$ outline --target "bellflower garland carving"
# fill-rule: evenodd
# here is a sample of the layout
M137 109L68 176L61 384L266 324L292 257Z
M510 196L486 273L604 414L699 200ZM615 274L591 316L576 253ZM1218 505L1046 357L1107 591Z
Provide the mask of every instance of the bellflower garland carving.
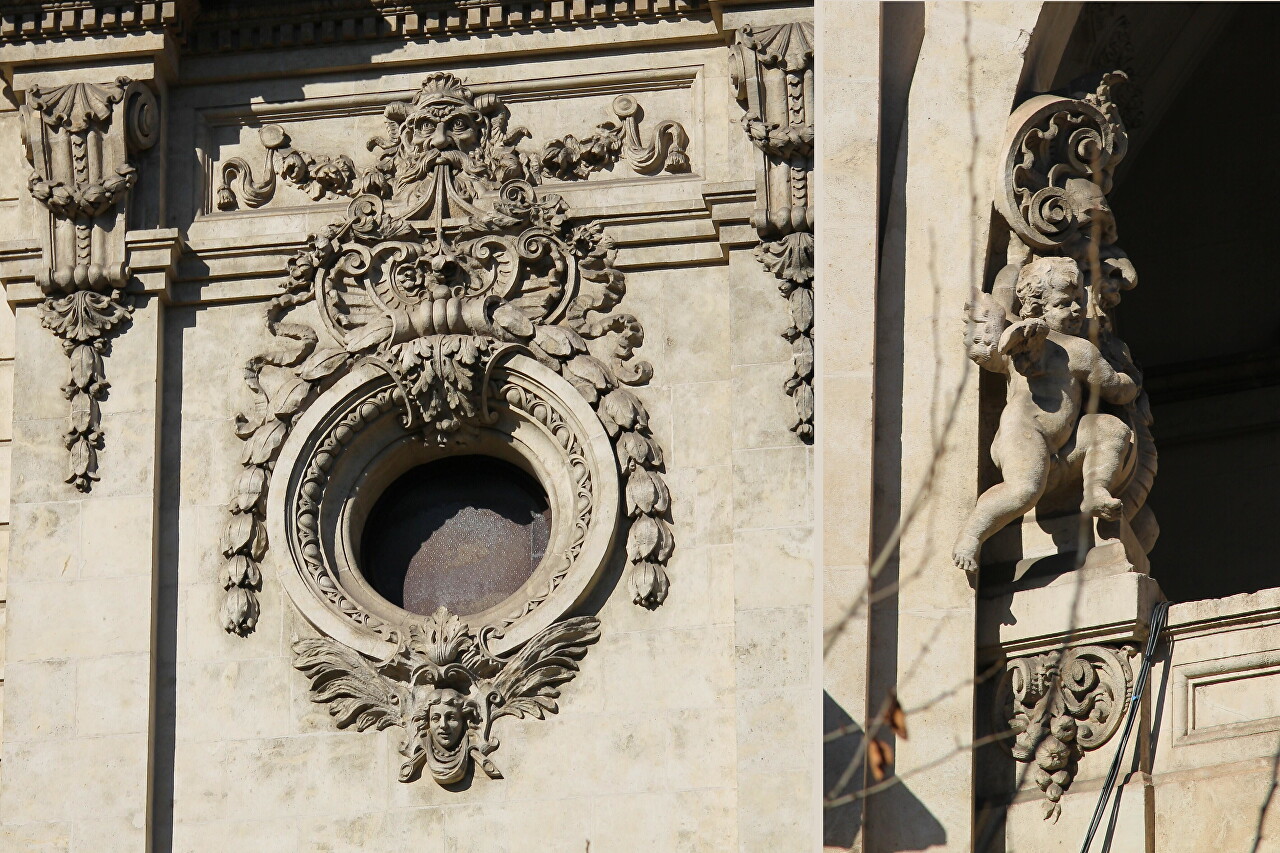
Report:
M1036 764L1032 777L1045 796L1044 818L1056 821L1061 812L1060 799L1073 781L1083 755L1104 745L1119 728L1131 695L1134 675L1128 659L1137 651L1129 646L1116 647L1089 645L1009 661L1004 678L998 686L995 708L997 730L1010 729L1016 734L1010 749L1016 761Z
M612 244L596 224L573 222L561 197L537 189L539 173L533 159L515 147L508 108L495 96L475 96L452 74L432 74L411 102L387 106L387 134L370 142L382 152L377 165L358 180L368 192L352 200L346 218L318 233L288 263L288 276L267 309L267 326L277 344L248 363L245 377L257 400L254 410L238 417L238 432L246 443L221 550L226 559L221 620L228 632L252 632L259 614L260 564L268 546L265 521L268 480L294 422L317 395L355 365L373 365L388 375L392 388L381 397L356 406L353 416L374 417L387 406L400 407L404 424L423 441L447 447L462 446L494 419L493 402L524 409L545 422L573 460L573 443L548 406L494 380L494 369L513 351L530 355L560 376L591 406L611 441L624 482L629 590L635 603L655 607L665 598L668 584L665 567L675 545L667 519L671 497L661 474L663 453L649 431L647 411L627 386L647 383L653 368L633 357L644 336L638 319L614 310L626 291L622 274L614 268ZM319 477L356 424L335 426L333 448L322 443L313 460ZM313 304L319 326L291 317L293 309ZM319 487L304 486L301 515ZM398 629L376 630L389 639Z
M48 267L36 279L45 297L40 307L42 324L61 340L69 361L69 380L62 389L70 404L69 424L64 440L70 455L67 482L86 493L97 479L97 452L103 445L100 406L108 388L103 361L111 334L127 321L132 309L125 301L124 288L130 275L124 255L124 210L137 173L127 154L151 148L158 136L155 97L146 86L121 77L111 83L99 84L79 82L52 88L30 87L23 110L28 158L34 168L27 185L33 197L49 210L53 225Z
M1110 90L1126 79L1118 72L1102 76L1094 91L1069 98L1045 95L1028 100L1014 114L997 206L1011 229L1008 264L996 275L989 292L982 292L966 306L968 355L981 367L1008 376L1008 392L991 453L1004 478L980 496L954 546L954 562L967 571L977 571L981 546L994 533L1042 503L1061 505L1117 529L1128 524L1138 547L1149 553L1160 530L1146 501L1158 467L1150 407L1140 371L1124 342L1116 335L1114 316L1123 292L1137 286L1137 269L1117 243L1117 226L1107 200L1113 171L1127 150L1128 138ZM1047 409L1042 400L1062 401Z
M812 191L814 131L813 24L804 21L765 27L742 26L731 50L731 87L746 110L742 126L760 153L757 182L757 204L752 219L762 241L756 253L762 264L779 279L779 291L787 300L792 323L782 335L792 344L792 373L783 388L794 400L795 416L791 429L805 441L812 441L814 407L813 384L813 344L814 216Z

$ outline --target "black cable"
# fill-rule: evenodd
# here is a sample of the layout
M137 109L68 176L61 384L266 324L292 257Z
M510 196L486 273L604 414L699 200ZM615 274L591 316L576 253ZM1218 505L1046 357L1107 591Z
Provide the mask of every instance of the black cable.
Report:
M1137 715L1140 701L1144 693L1155 651L1166 622L1168 602L1159 602L1154 606L1150 620L1148 640L1138 676L1134 686L1128 714L1118 748L1115 753L1097 805L1080 853L1088 853L1091 843L1100 824L1117 777Z

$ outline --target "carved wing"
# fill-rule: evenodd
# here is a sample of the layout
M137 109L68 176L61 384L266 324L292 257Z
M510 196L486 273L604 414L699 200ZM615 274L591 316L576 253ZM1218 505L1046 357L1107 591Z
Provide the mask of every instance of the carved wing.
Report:
M578 671L578 661L586 654L586 646L599 639L599 620L593 617L577 617L551 626L530 640L503 668L493 681L493 687L503 701L493 711L493 719L507 715L522 718L527 715L542 719L545 713L555 713L557 709L558 686L572 679Z
M965 305L966 326L965 343L970 358L976 363L989 369L998 370L995 366L998 361L998 347L1003 333L1009 322L1004 308L990 293L980 292Z
M297 640L293 646L296 658L293 666L303 672L311 681L311 701L318 703L327 703L339 729L353 724L359 732L375 726L379 730L394 726L404 726L404 710L408 704L408 694L400 684L384 676L357 652L330 638Z

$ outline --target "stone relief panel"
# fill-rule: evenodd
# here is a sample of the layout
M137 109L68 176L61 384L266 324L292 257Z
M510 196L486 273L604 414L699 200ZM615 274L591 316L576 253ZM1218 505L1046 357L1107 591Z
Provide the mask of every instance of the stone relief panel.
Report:
M542 718L557 710L558 685L573 679L587 646L598 638L599 621L592 617L570 618L543 631L511 656L497 657L486 647L486 633L475 634L456 617L441 608L423 626L411 625L388 660L371 663L359 653L329 638L299 640L294 644L295 666L310 679L313 702L326 703L338 726L358 729L400 727L405 731L399 751L404 759L397 776L402 783L417 780L425 767L434 781L445 786L463 781L473 761L492 779L503 775L490 757L500 744L492 734L492 723L505 716Z
M112 333L126 324L132 310L124 291L130 277L125 241L128 195L138 176L130 156L153 147L159 136L158 104L149 87L124 77L105 84L79 82L50 88L31 87L22 110L27 158L33 169L28 182L29 193L50 213L49 241L44 255L48 266L36 276L44 298L40 306L42 324L61 340L69 361L69 378L63 389L71 408L65 442L70 455L67 482L86 493L97 479L97 451L104 445L99 404L108 390L103 359Z
M813 385L813 343L814 215L812 190L814 129L813 25L804 21L765 27L743 26L737 33L731 51L731 87L746 111L742 125L759 152L756 208L751 220L762 240L756 254L761 263L780 280L779 290L788 303L792 323L782 335L792 343L793 374L783 387L795 402L795 419L790 429L807 442L812 440L814 407Z
M975 573L984 541L1034 509L1040 519L1077 512L1095 524L1093 548L1076 556L1079 565L1114 565L1122 570L1143 569L1159 528L1146 502L1158 465L1150 409L1141 371L1115 329L1114 316L1122 294L1137 285L1136 267L1118 245L1116 223L1106 198L1114 169L1127 151L1127 135L1111 92L1125 77L1122 73L1103 74L1094 91L1071 98L1043 95L1028 100L1012 115L997 207L1011 230L1007 264L966 307L969 357L983 368L1008 377L1006 400L990 451L1004 481L982 492L955 545L955 565Z
M296 642L297 665L312 681L312 700L327 704L340 726L406 728L401 779L408 782L426 767L441 785L460 780L473 760L492 778L501 775L487 756L498 745L489 728L495 718L553 712L557 686L572 678L587 645L599 635L595 618L565 616L584 599L608 564L617 537L624 537L628 587L635 604L656 608L668 593L666 566L674 547L661 449L650 433L646 408L627 387L647 383L653 368L634 356L644 332L638 318L615 310L626 292L609 240L595 223L576 221L561 198L540 188L540 160L518 148L508 105L493 95L475 95L453 74L430 74L412 100L386 106L386 133L369 144L381 153L375 165L318 193L356 194L344 218L314 235L288 263L288 276L267 309L267 327L277 344L250 361L244 373L257 405L236 420L245 448L221 547L226 592L220 618L226 631L247 635L257 624L263 559L272 542L281 583L322 638ZM526 583L501 602L462 619L444 608L424 617L382 599L360 574L358 536L372 499L392 477L434 458L482 454L514 461L541 481L551 505L552 528L545 554ZM662 130L650 159L680 169L677 126ZM348 175L347 159L331 158L329 175ZM617 154L631 157L625 123Z
M636 93L619 94L603 104L615 119L603 121L587 134L564 134L561 129L568 120L553 99L567 97L585 101L571 110L575 116L590 110L599 99L590 88L540 93L549 100L534 100L535 93L516 93L516 97L502 96L509 112L494 119L500 124L511 120L509 106L522 100L538 104L515 126L502 125L503 142L529 162L529 178L536 183L585 180L604 171L613 179L687 174L691 172L690 138L682 123L668 119L650 123L641 101L658 104L658 109L687 112L687 88L693 81L678 74L672 79L638 82ZM301 192L314 201L331 201L367 194L390 198L391 188L385 178L390 160L375 138L370 140L369 151L378 152L371 167L357 166L360 156L311 152L294 140L289 128L298 120L284 110L277 121L266 121L256 133L265 157L246 144L232 145L226 135L232 127L216 124L208 128L210 144L231 154L214 165L213 209L224 211L263 208L277 199L295 205L297 194L280 192L284 186ZM386 106L353 96L342 118L359 120L375 108L384 119ZM300 115L322 123L331 115L313 116L304 110ZM500 96L488 93L476 96L483 101ZM310 135L315 130L298 127L298 132Z

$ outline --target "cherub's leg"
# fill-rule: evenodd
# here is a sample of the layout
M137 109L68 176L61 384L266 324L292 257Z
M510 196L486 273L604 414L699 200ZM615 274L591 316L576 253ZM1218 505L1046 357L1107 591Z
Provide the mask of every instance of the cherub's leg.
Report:
M955 565L969 572L977 571L980 547L991 535L1033 508L1043 494L1047 478L1050 454L1043 436L1032 427L1008 430L1003 423L992 447L997 450L1004 481L991 487L980 496L955 544L953 558Z
M1130 441L1131 430L1122 420L1110 414L1090 414L1081 417L1077 430L1075 455L1082 454L1083 497L1081 512L1110 521L1121 519L1124 505L1112 492L1122 468Z

